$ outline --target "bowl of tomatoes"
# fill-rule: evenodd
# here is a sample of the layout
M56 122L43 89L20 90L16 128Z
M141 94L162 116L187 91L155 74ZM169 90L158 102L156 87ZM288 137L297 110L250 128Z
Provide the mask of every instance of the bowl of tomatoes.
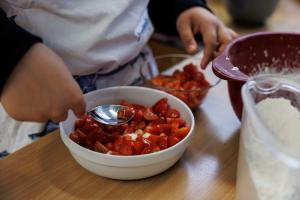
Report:
M91 116L86 115L78 120L71 111L66 120L60 123L60 136L73 157L80 165L89 171L98 175L109 178L123 180L131 180L145 178L158 174L166 170L176 163L181 157L186 149L193 135L194 123L194 118L192 113L186 104L179 99L162 91L150 88L130 86L121 86L102 89L85 94L88 110L100 105L107 104L119 104L128 106L135 114L132 120L124 124L115 126L102 124L94 120Z
M200 57L183 54L167 54L151 58L146 61L140 69L140 73L142 81L142 85L148 87L155 88L173 95L177 97L187 104L192 110L196 110L201 104L207 95L209 90L215 86L220 82L219 78L215 76L210 67L204 70L201 69L200 64Z

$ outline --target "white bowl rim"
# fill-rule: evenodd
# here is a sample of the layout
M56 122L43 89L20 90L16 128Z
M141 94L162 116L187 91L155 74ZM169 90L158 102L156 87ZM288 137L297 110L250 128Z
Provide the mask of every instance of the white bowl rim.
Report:
M194 116L191 110L183 101L178 98L174 96L164 92L156 89L138 86L118 86L116 87L110 87L98 90L93 91L89 93L85 94L85 96L89 96L99 92L99 91L103 91L104 92L108 90L130 89L141 90L145 90L154 92L159 93L165 96L169 99L174 99L175 101L179 101L186 110L191 118L190 130L186 137L176 144L175 145L160 151L147 154L137 155L127 156L121 155L117 155L105 154L93 151L79 145L71 140L67 135L67 133L63 133L62 128L62 124L65 122L60 122L60 130L61 128L60 134L62 138L63 141L69 149L70 150L69 144L70 145L77 149L77 150L82 152L82 154L90 155L94 157L98 157L102 159L115 159L119 161L125 160L130 163L130 160L143 159L148 159L154 157L159 157L165 155L166 152L179 150L177 148L182 145L189 141L190 137L193 135L195 123ZM93 162L98 162L96 161L91 159L85 158ZM75 153L74 151L71 152Z

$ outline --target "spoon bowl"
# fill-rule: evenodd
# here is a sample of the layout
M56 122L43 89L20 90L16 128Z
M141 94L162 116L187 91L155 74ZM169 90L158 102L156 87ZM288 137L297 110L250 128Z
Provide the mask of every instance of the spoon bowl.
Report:
M131 120L134 116L134 111L129 108L129 107L121 105L101 105L94 108L88 112L95 120L101 123L111 125L117 125L124 124Z

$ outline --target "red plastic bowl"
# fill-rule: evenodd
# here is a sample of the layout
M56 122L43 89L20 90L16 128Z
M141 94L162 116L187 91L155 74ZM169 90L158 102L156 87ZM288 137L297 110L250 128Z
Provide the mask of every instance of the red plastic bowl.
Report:
M243 107L241 96L241 86L247 81L250 76L255 75L261 72L280 72L292 69L300 68L300 33L287 33L265 32L261 32L243 36L236 39L229 44L221 55L214 59L212 63L214 73L220 78L228 81L228 87L231 104L238 118L241 119Z

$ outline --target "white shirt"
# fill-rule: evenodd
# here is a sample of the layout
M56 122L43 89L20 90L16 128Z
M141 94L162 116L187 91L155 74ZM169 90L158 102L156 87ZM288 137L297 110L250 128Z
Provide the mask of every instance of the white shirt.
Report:
M15 16L15 22L26 30L42 38L45 45L54 50L64 61L73 75L85 75L97 72L99 70L104 73L112 70L121 65L125 64L136 56L145 45L153 31L153 28L148 16L147 10L148 0L2 0L0 4L10 16Z

